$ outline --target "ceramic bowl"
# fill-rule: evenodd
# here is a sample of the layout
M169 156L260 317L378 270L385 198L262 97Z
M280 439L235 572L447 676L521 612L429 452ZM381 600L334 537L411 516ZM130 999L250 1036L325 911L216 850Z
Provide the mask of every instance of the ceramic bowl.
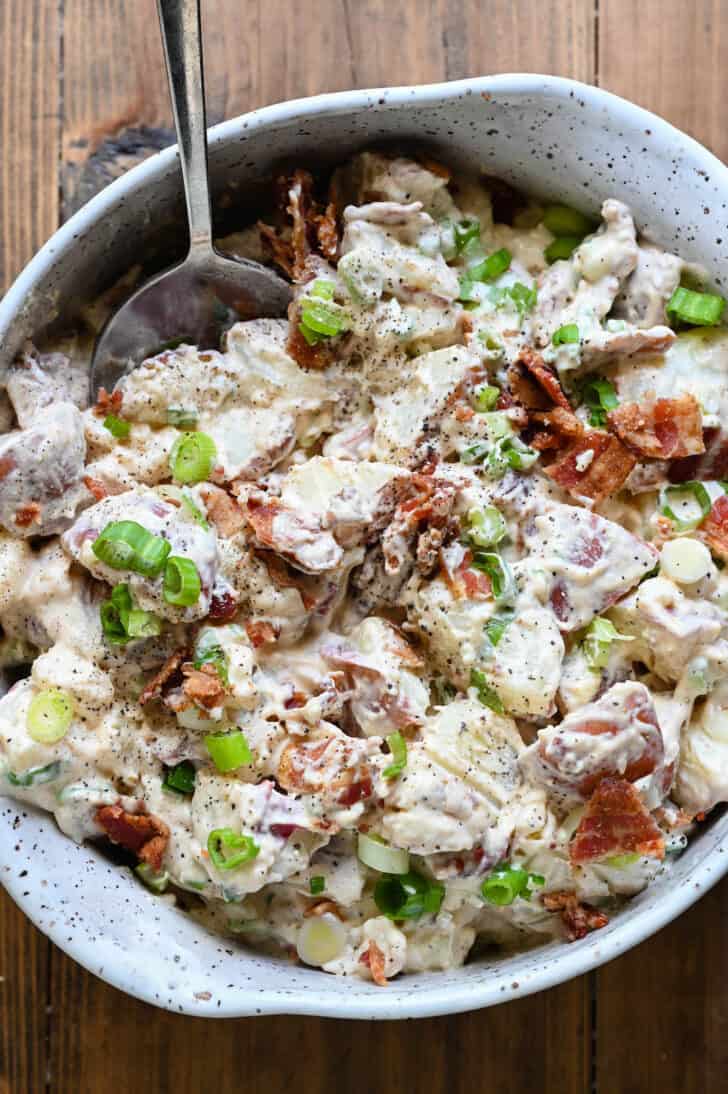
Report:
M725 229L728 170L700 145L651 114L603 91L562 79L533 75L505 75L447 84L332 94L268 107L215 127L210 134L210 166L219 209L225 207L242 223L252 217L274 169L284 161L325 166L375 142L400 147L424 142L447 163L499 176L524 189L595 212L603 198L614 194L630 204L641 230L661 244L705 265L717 286L728 267L728 233ZM294 1013L366 1019L403 1018L451 1013L487 1006L548 987L597 966L642 941L696 901L728 869L728 813L705 825L669 870L596 933L574 944L553 944L513 956L491 957L448 972L409 975L382 989L357 979L342 979L280 960L256 955L208 933L186 915L147 893L131 876L90 846L77 846L60 833L52 820L5 799L0 800L0 877L10 895L40 929L83 966L125 992L175 1012L213 1016ZM38 333L55 315L68 317L145 255L155 264L168 260L178 238L183 209L176 149L167 149L129 172L84 206L36 255L0 304L0 365L5 367L26 337Z

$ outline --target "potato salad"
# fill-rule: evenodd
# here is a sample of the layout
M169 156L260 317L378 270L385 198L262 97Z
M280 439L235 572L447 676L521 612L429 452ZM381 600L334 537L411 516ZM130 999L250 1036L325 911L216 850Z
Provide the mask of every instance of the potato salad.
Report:
M294 285L288 318L235 322L216 348L168 344L88 406L88 344L104 303L88 314L89 329L52 346L28 345L7 375L0 446L0 662L8 685L0 703L0 792L51 813L69 839L97 841L152 892L240 943L382 986L398 974L455 968L487 946L517 947L586 937L653 881L728 793L728 335L721 323L725 301L706 286L703 271L641 237L628 206L611 197L591 216L563 204L540 204L498 180L455 175L442 163L366 150L324 179L300 169L278 181L279 203L265 220L222 242L229 252L274 263Z

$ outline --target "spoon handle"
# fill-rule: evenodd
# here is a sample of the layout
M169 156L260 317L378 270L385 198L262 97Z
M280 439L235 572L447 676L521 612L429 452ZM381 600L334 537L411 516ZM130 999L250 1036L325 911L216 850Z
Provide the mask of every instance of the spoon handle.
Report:
M212 227L208 181L203 62L202 58L200 0L157 0L170 91L177 134L190 233L190 251L212 250Z

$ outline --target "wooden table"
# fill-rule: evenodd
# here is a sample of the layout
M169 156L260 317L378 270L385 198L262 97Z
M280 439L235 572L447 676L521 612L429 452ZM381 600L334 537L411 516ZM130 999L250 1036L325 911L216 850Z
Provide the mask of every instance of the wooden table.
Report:
M286 1017L216 1022L170 1015L129 999L82 970L35 931L4 895L0 900L0 1094L208 1094L277 1094L294 1088L308 1094L370 1092L529 1094L703 1094L728 1091L728 878L677 923L608 967L540 995L470 1015L408 1023L363 1024ZM433 81L499 71L555 72L607 87L658 112L726 158L725 84L728 55L728 3L711 0L431 0L204 0L210 123L273 101L336 89ZM5 287L59 223L109 180L172 137L153 0L0 0L0 112L2 160L0 179L0 289Z

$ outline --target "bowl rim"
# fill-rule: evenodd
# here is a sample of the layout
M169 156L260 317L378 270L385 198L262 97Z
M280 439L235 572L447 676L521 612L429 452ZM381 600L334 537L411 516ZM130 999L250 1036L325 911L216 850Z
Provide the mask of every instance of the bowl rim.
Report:
M428 1017L473 1010L541 991L587 972L639 944L681 914L728 872L728 857L716 845L696 863L685 882L672 888L666 899L616 924L607 938L600 938L602 932L567 947L554 959L539 960L532 950L537 966L523 981L503 985L495 975L492 982L462 980L462 985L422 987L403 1000L378 989L370 995L335 993L327 1002L324 975L318 992L306 988L287 991L283 1001L276 989L261 987L220 991L221 1001L212 1013L205 1003L187 998L166 1003L128 980L122 965L95 967L88 944L79 938L68 939L61 923L41 923L40 900L25 892L8 866L7 856L0 853L3 886L22 911L66 954L113 986L144 1001L177 1013L209 1017L239 1017L260 1014L295 1014L345 1018L376 1019ZM207 131L210 149L264 129L276 129L300 116L341 115L374 105L379 110L444 102L468 95L525 97L545 95L557 100L576 99L595 110L607 109L611 122L651 130L656 144L687 152L728 194L728 168L704 146L657 115L606 90L564 77L532 73L508 73L428 84L341 91L275 103L219 123ZM149 157L96 194L48 239L17 276L0 302L0 341L35 285L53 268L59 254L72 247L80 230L112 211L126 194L154 183L178 161L176 144Z

